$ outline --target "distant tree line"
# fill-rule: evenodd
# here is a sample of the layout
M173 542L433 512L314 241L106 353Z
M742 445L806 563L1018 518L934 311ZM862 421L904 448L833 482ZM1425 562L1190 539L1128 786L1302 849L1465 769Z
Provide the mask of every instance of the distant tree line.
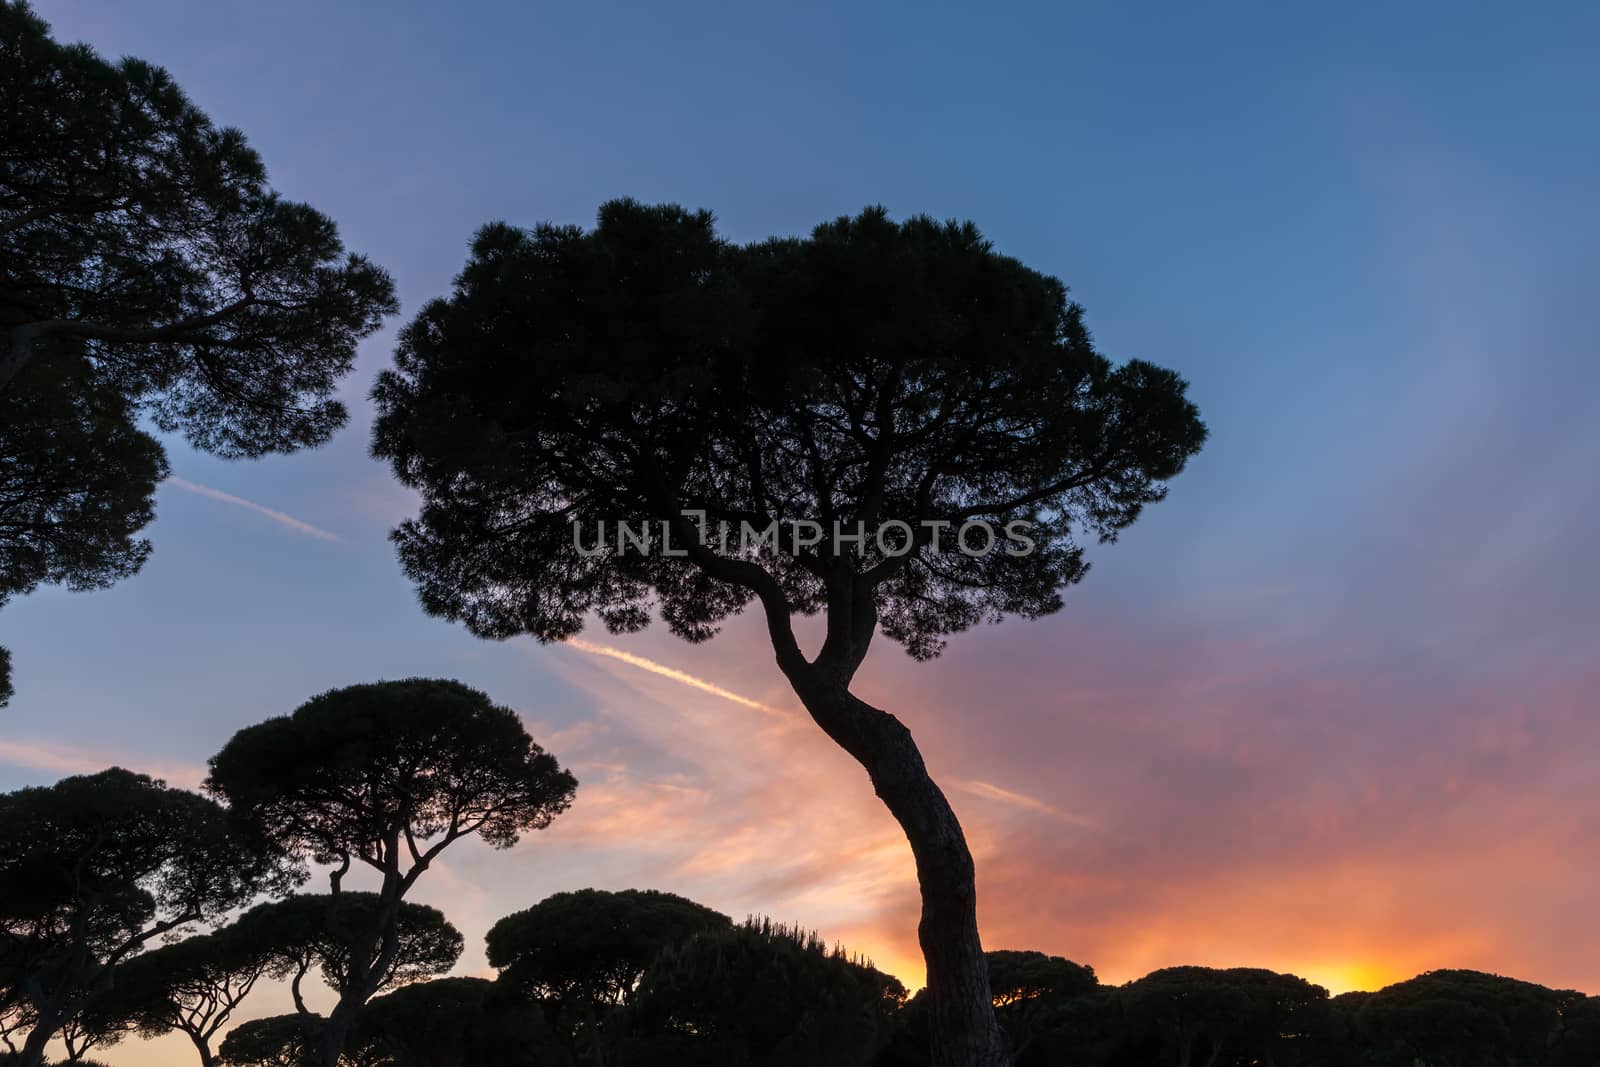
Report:
M898 980L804 930L754 917L741 923L681 896L650 890L560 892L497 921L486 934L492 978L447 977L465 947L462 935L439 910L405 899L445 848L468 835L505 849L567 809L577 782L528 735L517 714L458 682L415 679L333 689L286 715L240 730L213 759L201 794L118 768L0 795L0 1063L39 1067L53 1049L61 1062L85 1064L126 1037L183 1033L203 1067L923 1067L934 1057L926 992L912 997ZM993 1007L1018 1067L1588 1067L1600 1064L1600 998L1471 971L1435 971L1379 991L1338 995L1297 977L1253 968L1169 967L1122 986L1103 986L1092 968L1034 951L990 951L985 958ZM295 1012L251 1018L245 1002L267 982L287 984ZM303 892L314 871L327 891ZM364 869L363 889L345 883Z
M1330 997L1327 990L1298 977L1255 968L1170 967L1121 986L1100 986L1090 968L1037 952L991 952L989 956L996 1010L1012 1039L1017 1067L1593 1067L1600 1062L1600 998L1469 970L1436 970L1374 992L1354 992ZM910 1000L894 1036L873 1063L877 1067L914 1067L928 1062L918 997Z

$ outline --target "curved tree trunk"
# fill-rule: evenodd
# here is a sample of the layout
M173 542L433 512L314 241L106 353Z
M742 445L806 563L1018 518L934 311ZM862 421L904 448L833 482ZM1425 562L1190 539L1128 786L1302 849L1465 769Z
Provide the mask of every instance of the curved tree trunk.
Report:
M842 679L815 670L790 679L812 718L866 769L877 793L905 832L915 859L922 905L918 934L926 965L930 1016L931 1063L936 1067L1007 1067L1011 1062L1009 1043L997 1023L977 924L974 864L959 821L945 796L929 775L911 733L897 718L851 695Z
M215 1067L216 1063L215 1055L211 1049L207 1038L199 1033L189 1033L189 1037L197 1052L201 1061L202 1067Z
M49 1022L41 1018L29 1033L17 1060L20 1067L41 1067L45 1062L44 1058L47 1047L56 1030L53 1019Z
M37 1037L35 1032L30 1032L19 1055L18 1064L22 1067L40 1067L44 1061L44 1053L50 1036Z
M341 992L339 1000L326 1017L319 1037L309 1050L309 1067L337 1067L358 1017L381 983L364 974L361 986ZM388 962L384 960L382 973L387 970ZM392 958L392 950L387 957ZM358 944L359 951L363 944Z
M865 768L876 792L903 829L914 854L922 906L918 937L926 965L930 1018L931 1064L935 1067L1010 1067L1012 1060L1008 1039L997 1023L977 921L974 864L958 819L944 794L932 780L909 730L894 716L854 696L848 689L870 646L879 621L873 583L884 577L835 572L827 578L827 636L814 661L806 658L793 634L791 606L782 585L755 563L718 557L679 519L676 527L689 556L714 578L744 587L760 599L778 665L816 724Z

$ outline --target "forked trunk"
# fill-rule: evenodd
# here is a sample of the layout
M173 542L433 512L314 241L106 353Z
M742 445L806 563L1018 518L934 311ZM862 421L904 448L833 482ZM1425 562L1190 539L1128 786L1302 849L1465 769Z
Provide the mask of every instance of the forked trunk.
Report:
M851 695L840 681L814 675L796 685L797 693L817 724L866 768L875 790L905 832L914 854L922 905L918 934L926 965L930 1018L931 1061L934 1067L1007 1067L1011 1061L1008 1041L996 1021L985 960L977 926L974 864L960 824L946 797L929 775L911 733L897 718Z
M307 1051L307 1067L338 1067L353 1028L379 983L374 983L355 991L347 991L327 1016L315 1042L311 1043Z
M386 847L390 861L386 866L380 898L386 902L368 929L349 945L349 969L341 983L339 999L326 1018L316 1041L308 1044L305 1059L308 1067L337 1067L351 1032L369 1001L385 984L398 951L398 917L405 886L396 869L400 830L396 827L388 831ZM336 893L344 875L342 868L331 877ZM333 914L330 900L330 930ZM302 1005L297 993L296 1004Z

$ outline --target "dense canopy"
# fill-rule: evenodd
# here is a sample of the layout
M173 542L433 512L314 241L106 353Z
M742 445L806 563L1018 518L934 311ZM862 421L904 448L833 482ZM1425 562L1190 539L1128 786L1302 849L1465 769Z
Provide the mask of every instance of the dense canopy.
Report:
M995 252L971 224L891 220L881 208L819 226L809 239L734 245L716 234L710 213L616 201L602 207L597 228L485 226L450 297L429 303L403 333L394 370L379 377L374 451L425 497L421 515L396 531L402 559L428 607L494 637L526 632L551 640L576 632L591 609L616 630L643 626L652 595L675 633L700 640L754 594L753 552L738 551L737 532L780 524L781 544L763 559L794 611L817 611L846 577L876 592L884 631L920 657L936 653L944 636L1003 614L1040 615L1060 607L1060 589L1085 573L1080 533L1111 538L1156 499L1206 435L1177 375L1140 360L1115 366L1097 352L1063 284ZM1031 523L1032 551L964 554L957 538L968 521ZM665 522L683 556L619 550L613 525ZM733 545L710 559L687 512L702 513L715 542L719 523L730 523ZM813 546L790 533L792 522L817 522L829 535ZM868 538L834 551L833 526ZM602 520L614 534L592 552Z
M227 801L236 824L296 856L328 866L329 897L342 911L330 913L327 932L338 934L337 969L325 953L319 962L340 1000L327 1014L318 1043L317 1063L332 1067L366 1002L402 968L414 939L402 922L417 907L403 900L448 846L474 835L498 850L512 847L525 832L544 828L570 804L577 781L530 737L515 711L493 704L484 693L450 680L412 679L350 686L319 694L291 713L240 730L211 761L206 789ZM374 894L350 894L344 881L356 863L378 877Z
M918 659L938 655L948 635L1009 615L1037 618L1062 607L1062 592L1086 573L1084 538L1112 539L1165 491L1207 433L1179 375L1138 359L1116 366L1096 351L1064 284L996 252L971 223L891 219L881 207L818 226L809 237L737 245L717 235L711 214L621 200L603 205L596 228L484 226L450 296L429 303L402 334L394 368L377 380L374 449L422 499L421 513L393 534L425 608L493 638L529 633L546 642L577 634L591 612L614 632L642 629L656 609L679 637L705 641L727 617L759 599L778 665L818 726L859 761L909 839L922 898L920 927L939 1067L1004 1067L1009 1057L990 997L977 921L973 864L960 824L902 722L849 690L879 629ZM813 658L800 648L793 617L825 611L827 635Z
M728 917L677 895L651 890L606 891L588 889L554 894L530 908L504 917L491 926L486 938L488 963L502 970L501 982L532 990L557 1002L620 1004L629 998L643 973L663 949L702 931L728 927Z
M524 831L540 829L569 805L576 781L530 737L515 711L493 704L484 693L449 680L414 679L343 687L316 696L288 716L277 717L239 731L211 761L207 787L267 835L324 863L354 859L383 871L387 853L403 847L406 866L418 872L451 842L473 833L497 848L511 847Z
M52 1035L73 1023L113 988L120 964L167 934L203 920L216 919L264 890L285 888L287 878L274 850L258 848L258 839L231 833L225 812L213 801L117 767L91 775L67 776L52 786L26 788L0 797L0 972L8 976L0 1008L8 1018L4 1028L28 1026L27 1053L37 1057Z
M265 168L239 130L214 126L161 68L131 57L111 64L84 45L58 45L25 3L3 0L0 11L0 272L1 389L31 364L84 354L100 379L133 400L164 429L181 432L199 447L229 455L254 455L320 443L343 422L346 413L330 393L353 364L355 345L396 308L391 280L364 258L345 253L332 221L306 205L285 200L267 186Z
M268 186L263 162L237 129L218 127L187 98L165 70L133 57L110 63L85 45L60 45L23 0L0 0L0 604L45 582L97 589L139 570L151 548L136 533L151 521L153 488L167 473L165 454L146 423L221 456L256 456L321 444L347 419L334 389L353 366L357 344L398 308L389 276L362 256L346 253L332 221L308 205L286 200ZM9 656L0 656L0 704L10 695Z

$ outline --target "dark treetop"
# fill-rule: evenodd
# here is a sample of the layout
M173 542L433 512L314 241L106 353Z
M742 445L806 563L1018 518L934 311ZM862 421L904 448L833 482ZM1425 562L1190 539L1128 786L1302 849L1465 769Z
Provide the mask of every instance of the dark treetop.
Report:
M617 201L602 207L598 228L485 226L450 298L430 302L402 334L394 370L379 376L374 451L423 496L422 514L394 534L426 607L495 638L526 632L548 641L576 633L590 610L619 632L644 626L652 593L673 632L700 641L753 596L804 613L854 593L876 599L883 630L919 658L937 654L945 635L1009 613L1035 617L1061 607L1060 590L1086 572L1078 531L1110 539L1156 499L1206 435L1177 375L1139 360L1115 367L1095 351L1063 284L996 253L974 227L917 217L898 225L877 209L818 227L810 238L736 246L717 237L709 213ZM918 532L915 553L887 555L870 539L862 553L786 544L776 560L700 548L682 509L704 510L711 524L808 520L850 531L898 519ZM587 559L574 545L573 522L611 521L668 520L689 559L609 549ZM968 519L1032 521L1033 553L966 556L955 549L959 525Z
M655 607L678 636L706 640L730 614L759 598L778 665L817 724L857 759L904 830L916 858L938 1067L1000 1067L1009 1059L993 1011L977 927L973 864L958 821L901 722L848 691L878 629L921 659L938 654L947 635L1004 616L1052 613L1087 568L1079 536L1112 537L1158 499L1206 434L1177 374L1140 361L1114 366L1095 351L1063 284L996 253L972 226L917 217L897 224L880 208L818 227L809 238L738 246L717 237L709 213L615 201L602 207L596 229L485 227L450 298L430 302L402 334L394 368L377 381L374 451L422 496L422 512L393 535L425 607L493 638L527 632L546 642L576 634L591 611L615 632L642 628ZM574 531L606 522L664 532L648 551ZM812 659L799 647L792 616L825 611L827 636ZM996 527L1022 529L1029 545L984 550ZM785 535L774 549L745 540L776 528ZM965 525L978 522L976 552L962 552ZM693 514L713 533L702 542Z
M320 444L346 420L333 391L353 364L357 344L397 307L390 278L364 258L346 253L331 220L306 205L285 201L267 186L263 163L236 129L215 127L160 68L130 57L110 64L85 46L57 44L26 3L0 0L0 604L45 582L90 590L137 572L151 547L135 534L152 519L151 496L168 471L162 447L139 423L141 417L220 456L254 456ZM10 694L9 658L0 648L0 705Z
M274 957L273 974L290 980L297 1007L302 1004L302 980L314 969L333 990L344 992L354 973L365 973L371 960L352 958L364 950L361 935L382 907L378 894L346 891L336 897L323 894L298 894L282 900L256 905L240 917L234 928L235 935ZM375 984L379 988L437 975L452 968L464 947L463 936L436 908L405 902L397 910L398 950L384 967Z
M219 1048L219 1061L231 1067L303 1067L315 1041L315 1025L310 1026L296 1013L247 1020L231 1030Z
M568 1067L572 1062L550 1030L536 1001L508 997L490 980L454 976L405 986L374 1000L352 1034L346 1050L351 1064L361 1067L469 1067Z
M119 969L111 994L87 1013L91 1023L116 1038L131 1029L148 1038L179 1030L193 1043L205 1067L212 1067L216 1057L211 1043L262 978L292 974L289 957L280 939L281 927L259 923L234 925L162 946L132 958Z
M262 891L287 888L290 878L276 853L230 831L226 813L211 800L114 767L94 775L68 777L49 787L26 788L0 798L0 1013L28 1015L32 1028L24 1062L37 1063L45 1042L108 993L123 962L172 930L218 917Z
M330 392L352 365L356 344L396 307L388 275L359 256L345 254L331 221L308 206L285 201L267 187L262 162L237 129L217 127L183 95L164 70L133 58L110 64L85 46L58 45L24 3L0 2L0 300L6 350L0 358L0 389L32 361L84 351L102 376L153 415L161 428L183 432L196 446L228 455L254 455L319 443L344 421L344 412Z
M152 495L169 468L161 444L136 426L132 404L125 395L99 381L91 365L80 356L70 356L31 368L27 381L0 394L0 605L43 584L63 584L74 590L100 589L137 572L150 554L151 542L136 535L154 516Z
M621 1004L630 997L643 973L663 949L704 930L727 928L731 922L725 915L674 894L651 890L612 891L587 889L554 894L533 906L498 920L486 935L488 963L502 970L500 981L506 986L530 990L558 1004L584 1006Z
M837 949L828 950L815 934L759 918L733 927L704 932L663 952L642 981L628 1020L649 1051L626 1062L677 1065L765 1064L774 1067L807 1067L818 1063L836 1067L867 1067L905 1001L906 991L898 980Z
M404 897L444 849L463 837L477 835L495 848L510 848L524 831L541 829L569 805L577 782L532 740L514 711L494 705L484 694L453 681L416 679L345 687L316 696L293 713L239 731L212 761L206 788L227 799L236 818L290 852L328 865L332 901L344 900L343 881L354 862L377 872L380 882L374 905L337 919L348 948L347 968L338 977L339 1003L329 1012L317 1040L317 1064L334 1067L351 1027L405 951Z
M402 880L402 893L446 846L473 833L498 849L512 846L523 831L543 828L569 805L577 782L531 739L515 712L493 704L485 694L453 681L413 679L345 687L316 696L294 712L239 731L211 761L207 789L227 800L233 812L285 846L326 864L359 861Z

